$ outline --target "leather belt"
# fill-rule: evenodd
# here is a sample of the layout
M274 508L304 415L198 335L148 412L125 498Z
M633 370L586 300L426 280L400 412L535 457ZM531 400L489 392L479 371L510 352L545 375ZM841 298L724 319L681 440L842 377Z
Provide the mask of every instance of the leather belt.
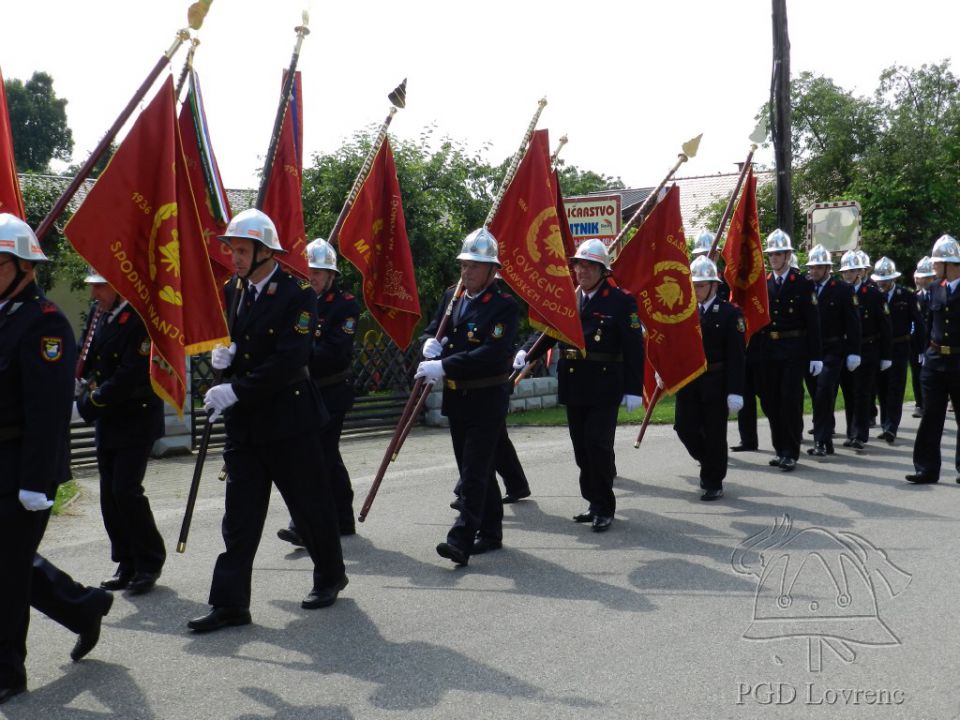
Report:
M333 385L347 379L351 376L352 372L349 368L336 374L313 379L315 386L320 387L325 387Z
M773 340L796 338L802 337L806 335L806 331L802 330L793 330L789 331L770 331L768 334L769 338Z
M577 361L582 360L600 362L623 362L623 354L588 352L584 358L578 349L563 349L563 359L570 361Z
M911 335L907 334L902 336L894 337L892 340L893 343L900 343L909 342L911 339Z
M445 379L445 388L452 390L467 390L498 386L509 382L510 378L510 374L504 374L499 376L483 378L472 380L463 380Z
M4 427L0 427L0 442L6 441L18 438L22 435L22 429L18 426L8 426Z
M943 346L931 341L929 344L929 348L942 355L947 355L960 354L960 347L952 346Z

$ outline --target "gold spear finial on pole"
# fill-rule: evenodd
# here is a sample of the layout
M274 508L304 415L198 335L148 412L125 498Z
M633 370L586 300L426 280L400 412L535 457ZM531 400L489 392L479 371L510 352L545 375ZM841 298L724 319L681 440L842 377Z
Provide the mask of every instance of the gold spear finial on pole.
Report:
M550 164L551 168L555 170L557 166L558 157L562 149L568 142L568 136L565 134L559 138L558 145L554 152L550 158Z

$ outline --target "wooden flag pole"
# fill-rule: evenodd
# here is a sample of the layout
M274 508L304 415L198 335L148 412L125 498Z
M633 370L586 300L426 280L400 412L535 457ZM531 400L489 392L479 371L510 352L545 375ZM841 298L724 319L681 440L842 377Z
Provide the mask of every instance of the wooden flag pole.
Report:
M654 392L649 401L641 427L634 445L635 449L639 448L652 417L653 410L661 397L663 390L658 383Z

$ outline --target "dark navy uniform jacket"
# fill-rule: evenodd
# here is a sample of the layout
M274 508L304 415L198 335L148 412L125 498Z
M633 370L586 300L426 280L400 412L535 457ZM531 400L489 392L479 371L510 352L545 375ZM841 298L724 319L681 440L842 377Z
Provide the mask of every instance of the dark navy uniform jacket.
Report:
M925 353L924 366L938 372L960 372L960 287L951 297L946 279L929 287L930 326L929 345Z
M9 299L0 311L0 469L0 496L15 496L20 489L43 493L52 498L58 485L69 478L69 432L77 355L74 332L66 318L56 305L48 300L34 283L29 283L20 293Z
M885 300L885 296L874 284L862 283L856 292L862 332L861 343L861 355L864 360L880 360L891 359L891 335L890 312Z
M351 374L354 341L360 313L360 307L353 294L334 286L317 298L317 324L314 334L309 365L311 377L319 389L327 410L334 415L344 415L352 405L354 392Z
M914 293L917 300L917 306L921 322L915 325L912 331L913 337L913 341L912 346L914 354L920 354L926 351L928 341L931 322L929 306L930 290L918 290Z
M914 327L923 329L924 322L917 297L913 290L898 285L893 288L892 295L888 293L882 293L889 307L893 351L899 355L909 353L909 348L914 347L917 351L921 351L926 337L914 338Z
M446 417L458 413L484 418L496 418L506 415L512 386L509 377L512 367L519 312L516 300L495 282L470 301L462 317L458 317L460 299L455 303L452 316L445 333L448 340L440 357L445 373L442 412ZM455 289L451 287L446 290L434 318L424 331L422 338L434 337Z
M758 343L757 350L765 360L786 361L805 361L822 359L822 350L818 301L812 281L791 268L784 277L782 286L778 291L774 272L767 273L767 284L771 322L751 337L751 345Z
M727 394L743 395L745 365L745 324L742 313L739 307L716 296L707 311L699 317L704 350L708 366L707 371L692 382L689 387L697 387L700 392L714 392L725 400Z
M561 356L558 365L558 400L560 404L580 406L618 404L625 394L643 396L644 341L635 298L625 290L613 284L609 278L604 278L580 312L587 354L584 359L577 348L560 343Z
M849 355L860 355L861 345L861 334L860 319L853 287L842 281L835 278L828 278L818 296L818 302L823 356L839 356L844 358ZM814 283L814 292L816 292L817 283Z
M109 313L102 313L80 376L90 384L78 401L78 410L85 420L96 424L96 442L100 449L113 449L151 443L163 435L164 429L163 401L152 391L149 375L150 351L150 338L140 316L127 304L108 322Z
M319 394L309 375L308 366L316 324L316 294L307 282L296 279L278 266L267 281L255 302L248 308L240 307L231 332L231 338L238 347L232 363L224 374L224 380L230 382L239 401L224 413L229 442L251 445L268 445L275 441L316 431L330 419ZM236 277L224 284L225 307L232 308L236 291Z

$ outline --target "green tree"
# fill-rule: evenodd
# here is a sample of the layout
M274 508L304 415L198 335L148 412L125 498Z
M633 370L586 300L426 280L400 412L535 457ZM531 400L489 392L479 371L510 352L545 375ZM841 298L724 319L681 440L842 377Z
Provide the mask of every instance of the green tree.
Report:
M625 185L619 177L614 177L589 171L583 171L574 166L567 166L561 159L558 163L559 167L560 183L564 196L570 197L584 195L595 192L624 189Z
M71 130L68 126L65 109L67 100L56 97L53 87L53 78L45 72L36 72L25 84L18 79L4 80L12 131L16 164L20 172L47 172L50 161L54 159L65 161L70 159L74 144Z

